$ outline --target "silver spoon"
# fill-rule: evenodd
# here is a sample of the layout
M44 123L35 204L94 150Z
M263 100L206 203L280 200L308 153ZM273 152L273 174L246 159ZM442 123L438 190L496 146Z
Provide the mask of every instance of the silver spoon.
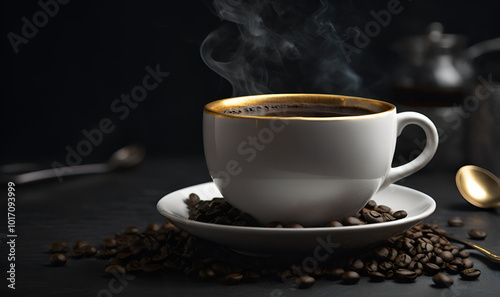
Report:
M141 162L145 155L145 148L139 145L133 144L124 147L113 153L106 163L91 164L74 166L63 167L41 170L17 175L9 179L16 184L21 184L58 177L61 181L62 177L76 175L109 172L121 168L125 168L134 166Z
M487 170L477 166L467 165L459 169L456 175L456 184L462 196L470 203L477 207L484 208L496 208L500 207L500 179Z

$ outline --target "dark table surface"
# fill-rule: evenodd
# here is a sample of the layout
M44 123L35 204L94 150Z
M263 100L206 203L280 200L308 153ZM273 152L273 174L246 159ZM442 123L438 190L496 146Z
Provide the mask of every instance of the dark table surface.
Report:
M93 258L80 260L70 259L64 267L49 267L48 244L57 241L73 242L78 239L86 240L98 247L103 238L113 237L115 232L129 226L145 227L150 222L163 223L163 219L156 210L156 204L162 196L178 189L210 180L203 157L181 156L160 158L148 158L136 168L107 174L66 178L60 183L56 180L16 186L16 234L15 259L16 291L7 288L6 274L8 249L6 243L6 234L1 235L1 264L2 278L1 297L13 293L17 296L237 296L367 296L380 294L385 296L404 295L433 296L497 296L500 278L500 265L489 262L479 253L471 250L471 257L482 274L477 281L463 281L458 275L452 276L455 282L450 288L442 289L435 288L430 277L422 276L413 283L403 284L387 281L383 283L372 283L364 276L357 285L349 286L338 282L321 279L310 289L298 290L280 281L266 280L232 286L224 286L217 282L203 282L181 274L165 273L156 276L140 275L122 280L122 287L103 274L107 261ZM488 232L488 237L480 243L488 248L500 251L500 213L496 210L482 210L469 205L460 195L455 186L453 172L448 173L427 171L418 173L398 183L416 189L433 197L437 203L437 210L424 222L435 222L450 232L468 239L467 230L473 228L482 229ZM461 216L465 221L464 227L448 227L446 223L451 216Z

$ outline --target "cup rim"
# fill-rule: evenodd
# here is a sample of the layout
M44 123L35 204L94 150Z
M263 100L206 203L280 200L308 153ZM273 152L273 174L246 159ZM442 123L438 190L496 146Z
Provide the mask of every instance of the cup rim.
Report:
M379 117L396 110L396 107L392 104L384 101L359 97L339 95L327 94L291 93L293 94L268 94L233 97L217 100L209 103L204 106L204 113L223 118L242 119L256 119L263 120L267 119L296 120L321 121L354 120L365 119ZM345 106L362 107L376 111L373 113L360 115L329 117L300 117L268 116L226 113L222 109L235 108L239 108L247 106L257 106L277 104L285 104L283 103L304 104L313 104L339 106Z

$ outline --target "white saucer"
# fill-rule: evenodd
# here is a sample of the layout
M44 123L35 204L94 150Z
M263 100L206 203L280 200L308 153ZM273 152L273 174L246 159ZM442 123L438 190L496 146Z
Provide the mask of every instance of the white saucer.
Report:
M172 223L190 233L197 236L229 247L237 251L249 254L296 253L319 253L331 252L337 248L344 249L363 248L389 238L402 232L417 224L435 211L436 203L430 196L416 190L397 185L391 185L377 194L373 199L379 204L386 205L395 210L404 210L409 214L406 218L395 221L357 226L305 228L299 229L229 226L193 221L188 219L188 210L184 201L191 193L195 193L203 200L210 200L215 197L222 197L215 184L209 182L181 189L164 196L157 204L157 210Z

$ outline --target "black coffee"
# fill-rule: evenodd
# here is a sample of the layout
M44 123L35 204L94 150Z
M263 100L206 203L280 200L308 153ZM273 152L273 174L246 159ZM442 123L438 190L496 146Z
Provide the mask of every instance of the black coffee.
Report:
M252 106L228 108L222 111L227 114L231 114L247 116L260 116L293 117L334 117L351 116L364 115L376 113L377 112L363 107L353 106L331 106L323 105L301 104L279 104L275 105Z

